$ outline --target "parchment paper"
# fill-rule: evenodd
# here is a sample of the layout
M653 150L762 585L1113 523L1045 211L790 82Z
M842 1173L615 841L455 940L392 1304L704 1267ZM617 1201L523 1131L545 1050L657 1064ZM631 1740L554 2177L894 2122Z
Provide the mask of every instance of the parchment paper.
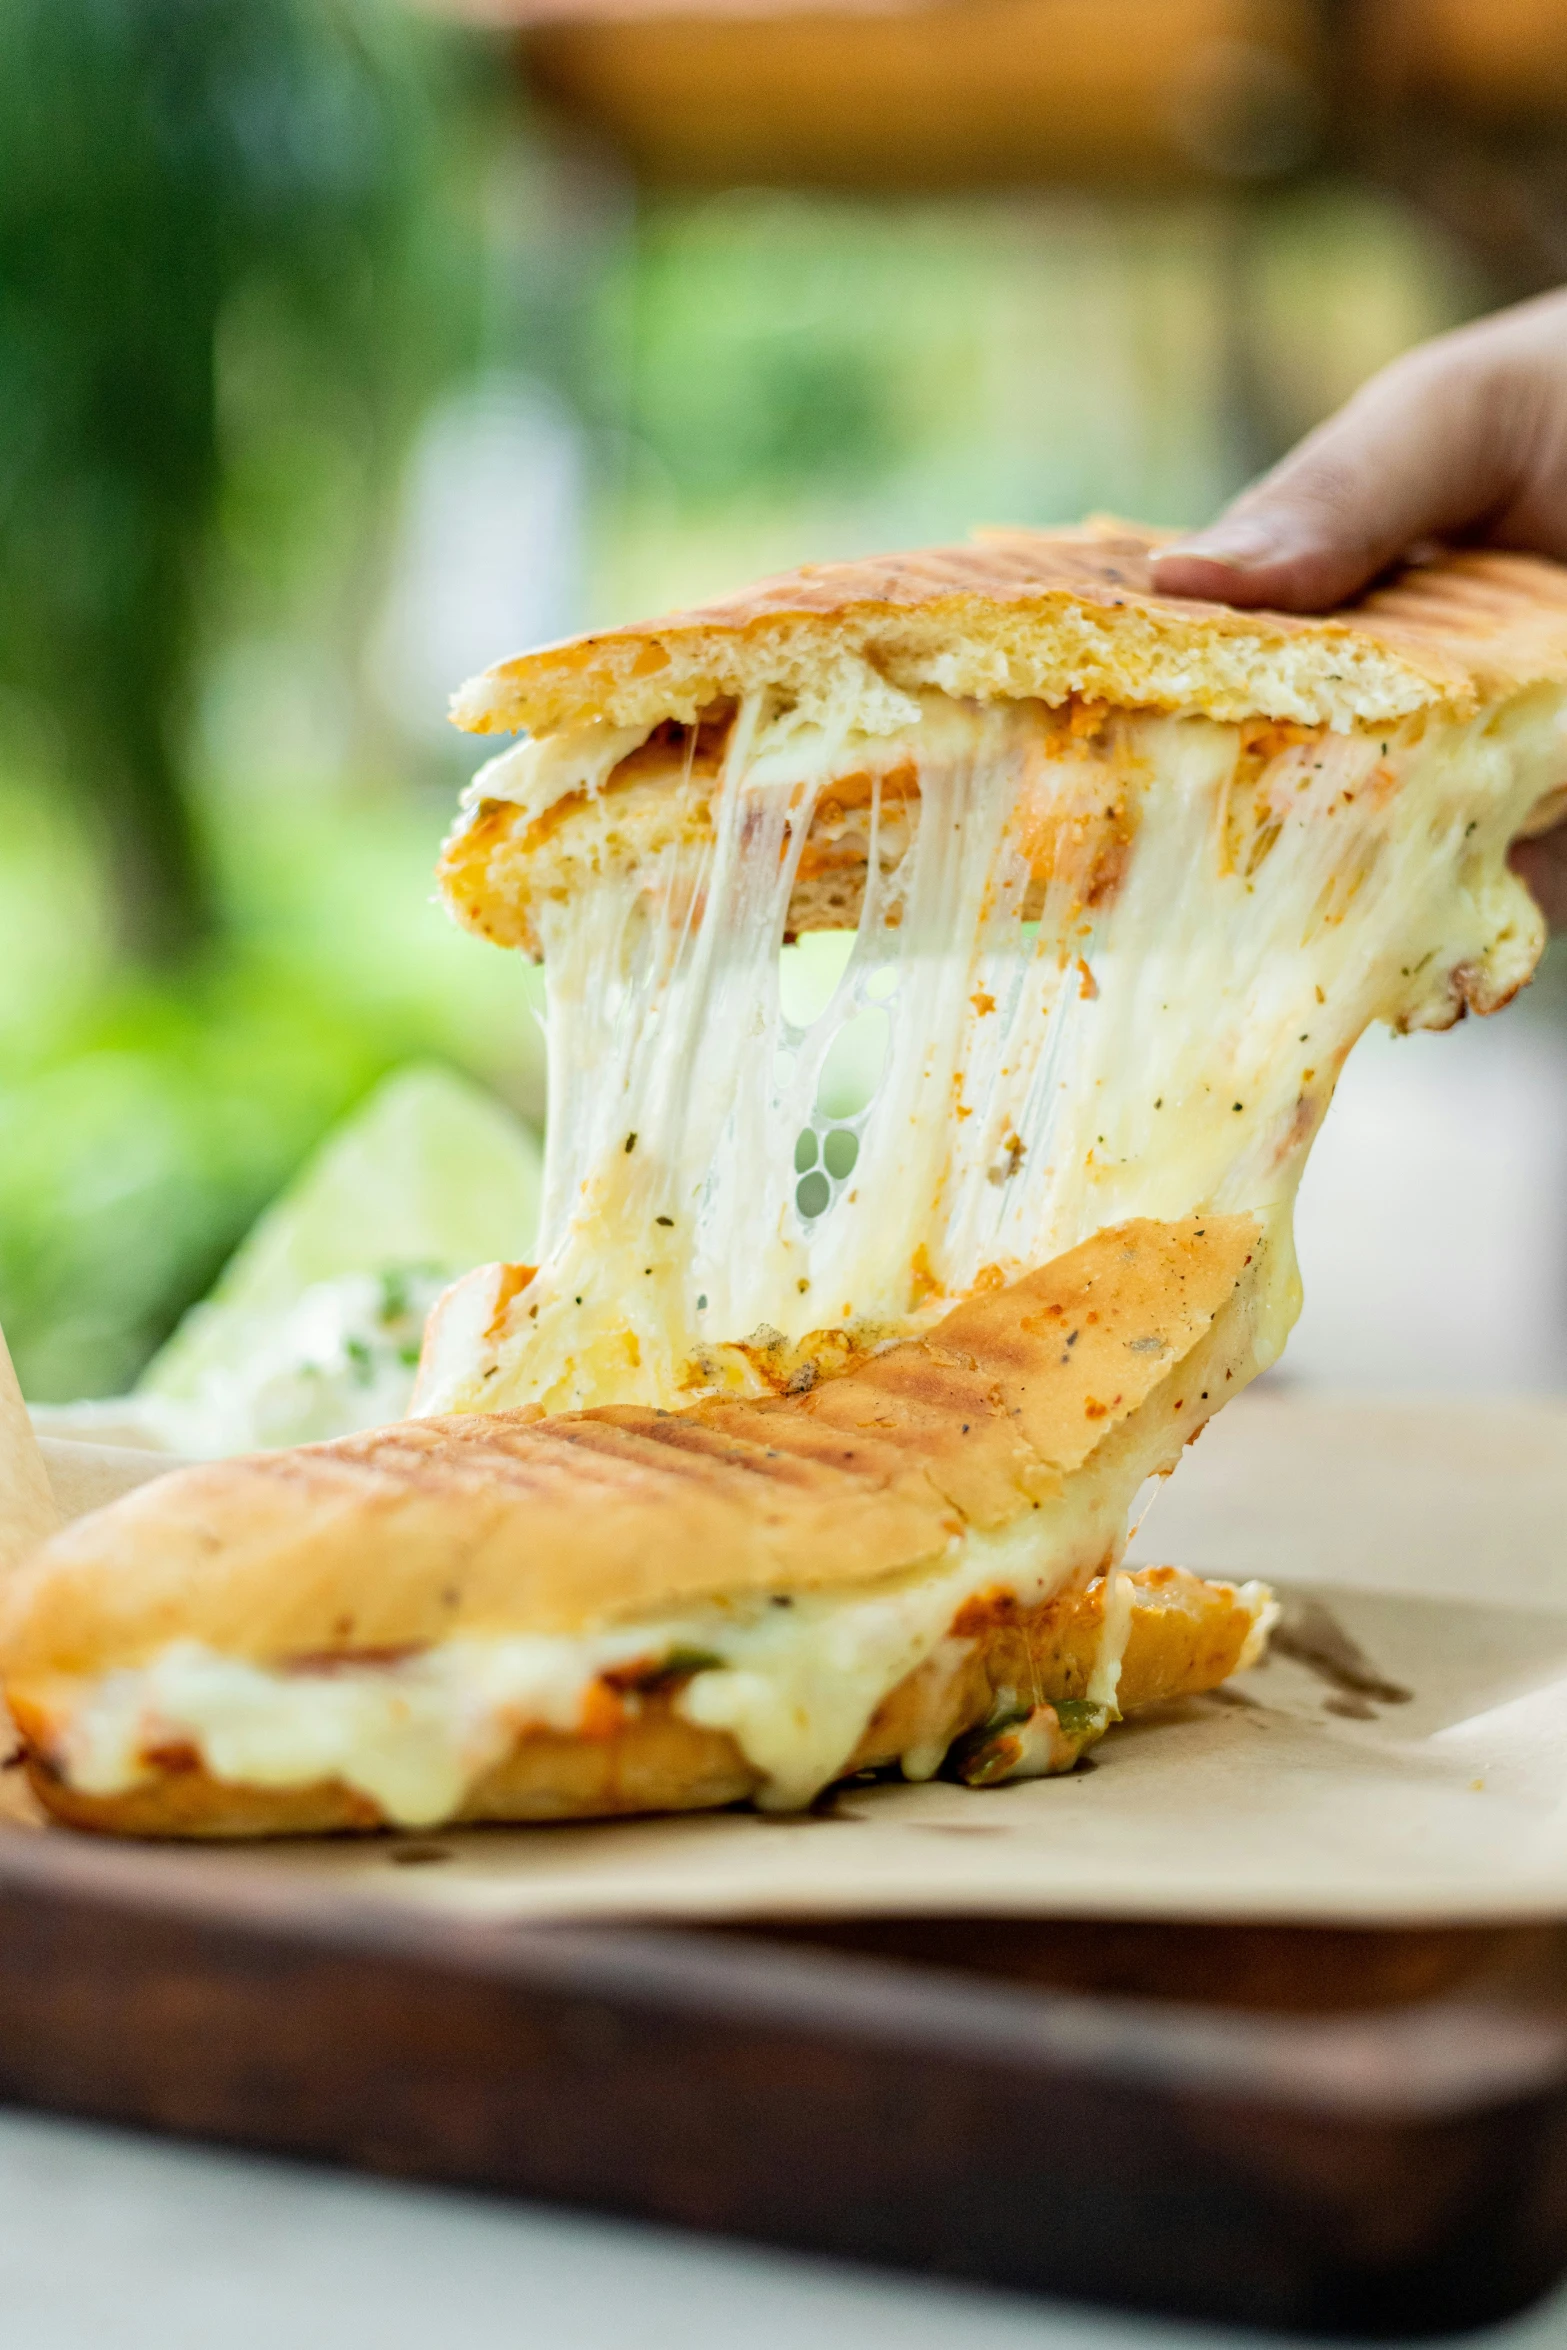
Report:
M1403 1404L1298 1398L1285 1393L1242 1398L1207 1432L1145 1522L1132 1554L1228 1575L1261 1574L1322 1606L1361 1652L1360 1681L1413 1693L1398 1703L1281 1655L1224 1691L1122 1725L1095 1752L1096 1768L1060 1779L980 1792L945 1784L855 1786L809 1817L770 1819L749 1814L144 1854L160 1879L191 1873L263 1908L280 1896L440 1912L484 1925L568 1917L925 1912L1416 1923L1567 1915L1567 1401ZM60 1489L72 1468L53 1445L50 1468Z
M144 1448L60 1439L44 1435L37 1442L60 1515L67 1520L79 1517L175 1467L185 1465L178 1458Z
M51 1488L14 1371L4 1335L0 1331L0 1575L25 1559L58 1525L61 1514Z

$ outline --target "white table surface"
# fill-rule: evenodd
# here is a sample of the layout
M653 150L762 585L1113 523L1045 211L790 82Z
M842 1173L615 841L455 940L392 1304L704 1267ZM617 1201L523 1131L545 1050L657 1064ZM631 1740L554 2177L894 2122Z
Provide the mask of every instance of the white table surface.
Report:
M467 2350L884 2350L1233 2350L1265 2337L1146 2322L443 2191L393 2184L22 2114L0 2112L0 2297L4 2342L37 2350ZM1567 2292L1530 2317L1470 2342L1510 2350L1567 2344Z

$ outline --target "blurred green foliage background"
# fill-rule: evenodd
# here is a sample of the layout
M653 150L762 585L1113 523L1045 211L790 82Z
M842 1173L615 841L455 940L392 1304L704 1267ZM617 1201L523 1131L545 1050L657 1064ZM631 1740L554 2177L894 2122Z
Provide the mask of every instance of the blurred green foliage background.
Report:
M389 1066L415 1053L457 1060L536 1116L541 1074L524 973L451 929L430 900L428 870L469 756L440 726L444 690L526 639L719 589L763 568L965 531L975 520L1061 520L1101 506L1160 520L1194 519L1394 350L1478 306L1483 293L1442 239L1392 202L1330 179L1240 199L1048 196L882 203L766 190L638 200L613 166L536 113L505 41L420 19L386 0L4 0L0 38L0 1307L27 1390L42 1400L122 1389L321 1132Z

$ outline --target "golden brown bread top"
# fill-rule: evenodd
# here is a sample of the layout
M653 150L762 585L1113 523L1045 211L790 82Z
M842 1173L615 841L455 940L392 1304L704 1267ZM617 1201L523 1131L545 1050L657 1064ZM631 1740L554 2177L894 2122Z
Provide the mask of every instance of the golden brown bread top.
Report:
M1253 1368L1246 1310L1230 1331L1225 1309L1249 1300L1261 1247L1257 1221L1239 1216L1133 1223L1100 1234L1022 1281L967 1300L930 1331L803 1395L664 1412L624 1406L536 1421L515 1413L410 1422L338 1442L177 1472L66 1528L14 1578L0 1622L0 1670L9 1686L137 1664L178 1638L264 1662L405 1650L451 1637L570 1632L730 1594L851 1588L935 1561L965 1525L996 1529L1052 1494L1142 1405L1163 1395L1174 1455L1223 1396L1184 1392L1216 1331L1233 1347L1238 1378Z
M1438 704L1464 714L1534 683L1567 681L1567 569L1540 558L1484 552L1449 553L1398 572L1351 606L1319 618L1233 608L1155 592L1148 556L1171 535L1128 524L1092 524L1078 530L982 532L968 545L802 569L701 608L581 637L498 664L454 697L453 718L471 732L552 731L600 718L622 725L692 720L713 701L769 686L794 694L818 693L834 682L989 699L1088 700L1195 711L1228 721L1260 716L1339 726L1387 720Z

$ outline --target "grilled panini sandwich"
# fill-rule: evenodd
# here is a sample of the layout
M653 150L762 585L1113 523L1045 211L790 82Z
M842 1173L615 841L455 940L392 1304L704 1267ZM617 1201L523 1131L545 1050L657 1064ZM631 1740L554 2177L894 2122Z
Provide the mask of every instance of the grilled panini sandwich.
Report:
M1256 1647L1268 1596L1171 1573L1108 1580L1134 1495L1256 1364L1265 1252L1252 1218L1130 1225L1096 1237L1051 1268L958 1306L931 1331L793 1397L702 1404L680 1414L626 1406L543 1420L517 1413L408 1422L367 1437L179 1472L66 1530L14 1584L5 1638L7 1694L40 1796L62 1818L132 1832L220 1834L693 1807L749 1797L798 1806L846 1770L888 1763L927 1777L966 1733L971 1776L1065 1767L1120 1707L1215 1684Z
M528 655L466 688L457 713L477 730L530 732L480 773L441 865L459 919L545 961L552 1061L545 1214L539 1265L483 1267L448 1294L430 1327L415 1420L371 1436L172 1475L57 1536L9 1586L0 1663L35 1787L60 1817L133 1833L227 1834L802 1801L851 1769L952 1770L977 1781L1066 1767L1119 1711L1213 1686L1259 1649L1268 1594L1119 1565L1133 1501L1220 1405L1277 1356L1299 1303L1289 1224L1298 1176L1346 1055L1368 1020L1431 1028L1507 1001L1541 950L1540 916L1505 864L1509 842L1557 813L1567 772L1567 573L1520 557L1460 556L1408 573L1327 621L1238 613L1153 594L1144 532L994 535L972 547L796 575L726 605ZM780 948L816 928L843 934L805 978Z

